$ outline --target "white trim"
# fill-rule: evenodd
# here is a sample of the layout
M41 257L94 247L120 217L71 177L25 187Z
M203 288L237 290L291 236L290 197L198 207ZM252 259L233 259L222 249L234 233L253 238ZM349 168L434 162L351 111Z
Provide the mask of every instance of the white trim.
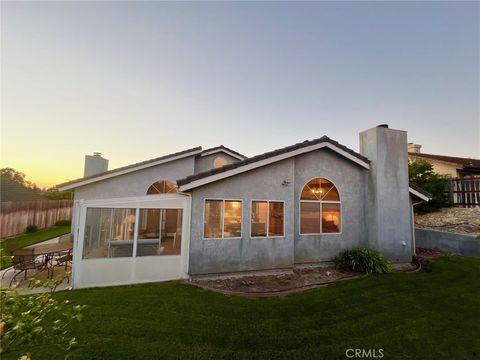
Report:
M102 205L111 205L115 208L114 204L121 208L124 203L140 202L143 203L156 202L164 200L173 200L184 199L189 196L186 194L173 193L171 194L147 195L142 196L130 197L116 198L100 199L96 199L88 200L80 199L83 205L87 204L90 207L108 207Z
M73 253L73 265L72 284L74 288L83 287L128 284L144 282L170 280L188 277L188 262L190 239L190 215L191 197L177 194L155 195L118 199L88 200L76 200L79 206L79 220L76 224ZM118 208L121 207L135 208L135 230L133 242L132 256L109 258L108 257L83 259L84 236L86 227L86 215L88 208ZM149 208L162 209L176 209L182 211L182 238L180 255L167 255L137 256L138 237L140 217L140 210ZM93 279L91 270L96 268L106 273L99 273L98 280ZM156 267L150 274L145 269L149 266ZM117 275L119 269L124 269Z
M250 239L271 238L284 238L286 237L285 232L285 200L275 200L255 199L251 199L250 202L250 212L249 221L250 227L249 225L250 230L249 235ZM267 204L266 230L266 236L252 236L252 220L253 202L266 202ZM283 235L279 235L271 236L269 234L269 203L272 203L282 203L283 205Z
M327 178L318 176L310 179L304 184L300 190L299 196L298 219L298 227L299 235L301 236L336 235L341 235L343 231L343 225L344 227L343 218L343 213L342 198L340 192L338 188L334 183L334 182ZM306 185L314 179L324 179L330 182L337 191L339 197L339 201L325 200L302 200L301 195ZM301 206L302 202L309 203L319 203L320 207L320 233L301 233ZM340 204L340 231L327 233L322 232L323 228L322 221L323 203L328 204Z
M430 198L416 190L410 187L409 188L409 193L410 193L416 196L426 202L427 202L432 198Z
M178 187L180 191L186 191L203 185L229 177L235 175L254 169L268 165L282 160L320 149L325 147L330 149L363 167L370 170L370 165L366 162L354 156L334 145L327 142L323 142L318 144L312 145L282 154L266 159L257 161L253 163L244 165L233 169L216 174L197 180L196 180L184 185Z
M243 199L220 198L204 198L203 214L202 229L202 240L218 240L229 239L227 240L236 239L242 239L243 225ZM213 237L205 238L205 211L206 201L222 201L221 223L222 229L222 237ZM227 201L233 201L241 203L241 210L240 233L240 237L224 237L224 220L225 202Z
M220 149L209 150L203 151L200 156L201 157L202 157L222 152L226 154L239 160L243 160L247 158L245 157L243 157L234 153L230 151L225 149L219 148Z
M58 190L61 191L70 190L96 182L104 180L136 171L151 167L181 159L199 154L203 151L201 150L196 150L184 154L164 159L159 160L145 164L136 166L126 169L117 171L107 174L77 182L70 184L63 185L58 187Z

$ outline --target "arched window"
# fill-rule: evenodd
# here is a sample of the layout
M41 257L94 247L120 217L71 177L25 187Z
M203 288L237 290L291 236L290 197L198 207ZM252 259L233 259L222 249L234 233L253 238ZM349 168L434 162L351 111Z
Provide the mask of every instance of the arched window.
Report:
M312 234L335 233L340 233L341 229L341 216L340 197L337 188L328 180L321 178L316 178L311 180L303 187L300 198L300 234Z
M161 180L156 182L149 187L147 191L147 195L165 194L172 193L176 193L177 189L175 185L171 181L165 180Z
M213 163L214 167L214 168L218 168L223 167L223 166L228 164L228 163L227 159L220 155L215 158Z

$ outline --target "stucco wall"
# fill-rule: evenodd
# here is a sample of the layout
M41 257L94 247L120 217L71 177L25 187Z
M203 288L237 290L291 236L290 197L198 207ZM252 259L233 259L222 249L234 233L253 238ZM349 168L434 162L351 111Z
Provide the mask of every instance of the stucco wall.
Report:
M195 173L197 173L209 170L214 168L214 161L217 157L221 157L226 160L228 164L239 161L239 160L225 153L221 152L217 153L205 156L197 156L195 160Z
M192 190L192 199L191 234L189 274L203 274L254 270L292 267L294 262L293 235L293 158L287 160L214 183ZM243 199L242 216L242 239L203 239L203 223L204 199ZM250 238L250 208L252 199L285 200L285 237L271 238ZM290 186L281 186L284 180L290 182Z
M193 174L194 168L194 156L148 168L108 179L94 183L75 189L75 200L84 199L84 200L127 197L145 196L148 188L156 181L164 179L174 182L179 179L187 176Z
M412 224L408 176L407 132L381 127L377 127L360 133L360 152L371 160L370 172L367 178L366 215L368 240L367 246L378 250L389 259L395 262L410 261L413 254L412 250L413 244Z
M296 263L309 263L329 260L343 249L366 243L364 210L365 182L364 172L368 171L334 153L327 149L323 149L314 152L289 159L192 190L192 215L189 274L203 274L292 267ZM334 182L340 193L342 204L342 234L316 235L299 235L299 218L298 213L300 192L306 182L315 177L324 177ZM204 200L210 198L243 199L242 239L203 239L203 222ZM250 238L251 200L285 200L285 238ZM289 185L281 185L285 180Z
M410 161L420 160L425 161L431 164L432 164L434 172L435 172L441 175L446 175L452 177L458 177L458 171L462 168L458 168L457 165L450 163L422 157L418 157L410 155L409 158Z
M322 261L327 261L344 249L366 244L364 199L365 195L365 174L369 171L328 150L318 150L295 158L295 169L294 202L295 214L294 218L295 250L295 263L308 263ZM307 181L317 177L326 178L334 184L339 192L341 203L341 234L306 235L300 235L299 228L299 218L300 194Z

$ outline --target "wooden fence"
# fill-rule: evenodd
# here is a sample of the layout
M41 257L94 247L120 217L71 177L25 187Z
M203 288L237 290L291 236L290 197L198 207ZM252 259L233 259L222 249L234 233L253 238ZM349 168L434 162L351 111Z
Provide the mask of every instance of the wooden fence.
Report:
M458 178L450 179L449 185L450 199L454 206L461 207L480 207L480 177L472 177L470 178Z
M39 200L37 201L6 201L0 203L0 237L2 238L23 233L28 225L35 225L40 229L50 227L60 220L71 220L72 216L72 212L73 200Z

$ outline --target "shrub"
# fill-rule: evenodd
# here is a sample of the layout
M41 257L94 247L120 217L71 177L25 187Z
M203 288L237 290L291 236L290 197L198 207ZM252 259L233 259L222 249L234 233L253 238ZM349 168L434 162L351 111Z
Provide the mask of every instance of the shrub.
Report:
M69 226L71 225L71 221L69 220L60 220L55 223L55 226Z
M38 231L38 227L35 225L28 225L25 230L25 233L33 233Z
M366 249L362 247L358 247L351 250L345 250L338 256L333 259L336 267L342 270L360 272L368 274L382 274L387 273L391 270L391 266L390 262L377 251Z
M53 296L56 289L70 274L66 274L64 278L52 279L44 281L36 280L30 283L29 288L48 288L48 292L26 296L19 295L15 287L1 289L0 303L2 311L0 323L1 342L0 351L0 357L10 354L12 358L30 358L29 349L35 349L38 344L53 346L57 347L65 352L65 359L69 357L71 351L77 344L76 338L70 336L71 324L82 320L82 312L86 305L75 305L66 300L60 300Z

